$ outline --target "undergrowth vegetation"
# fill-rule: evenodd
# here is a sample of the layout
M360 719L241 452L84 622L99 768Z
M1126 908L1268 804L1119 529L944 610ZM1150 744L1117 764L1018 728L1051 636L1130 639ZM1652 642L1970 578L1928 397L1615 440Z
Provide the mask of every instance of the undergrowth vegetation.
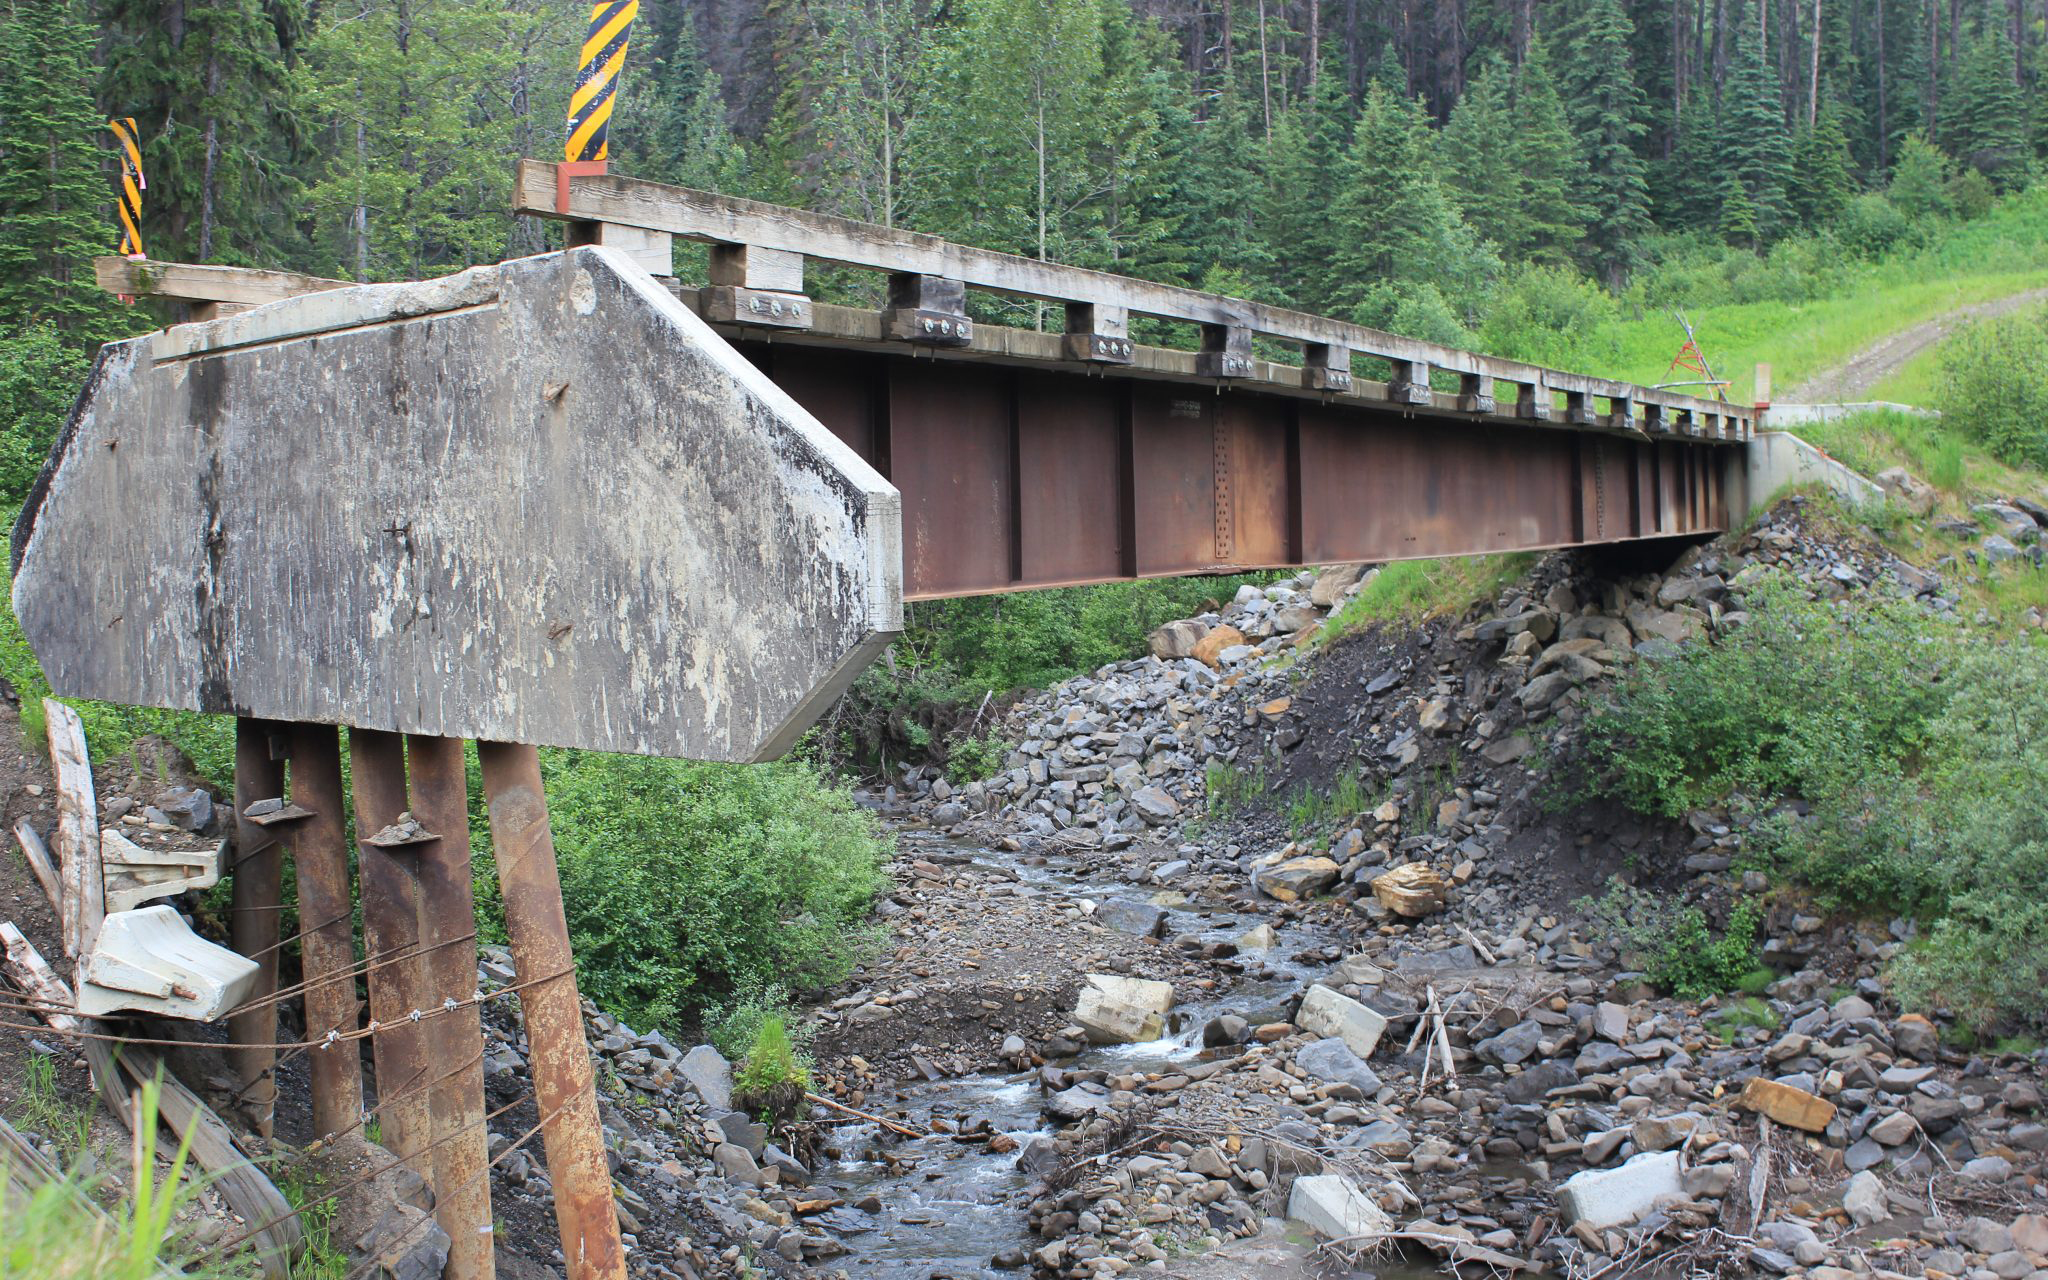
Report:
M2048 468L2048 382L2040 374L2048 365L2048 307L2032 312L1977 321L1963 327L1944 343L1938 360L1937 397L1946 424L1967 435L2003 461L2016 466Z
M1506 584L1527 571L1537 558L1531 553L1512 553L1393 562L1379 569L1356 593L1327 619L1316 640L1324 645L1374 623L1416 622L1430 616L1459 612L1474 602L1494 597Z
M725 765L559 751L543 756L568 917L582 984L592 998L636 1027L678 1028L689 1012L758 994L770 982L797 992L829 984L848 974L874 941L867 912L882 885L890 844L844 790L826 783L809 763Z
M1862 911L1907 911L1934 921L1923 942L1901 958L1892 971L1903 996L1920 1007L1947 1007L1978 1031L2048 1023L2038 994L2048 980L2048 913L2039 890L2048 880L2048 648L2036 639L2008 640L1873 594L1839 602L1819 602L1791 579L1773 575L1750 590L1751 622L1729 635L1642 662L1621 679L1612 701L1589 717L1586 736L1596 792L1614 796L1641 811L1671 816L1724 799L1752 816L1749 858L1811 887L1824 907ZM1681 919L1680 954L1713 956L1712 940ZM1669 980L1694 985L1706 977L1681 968Z

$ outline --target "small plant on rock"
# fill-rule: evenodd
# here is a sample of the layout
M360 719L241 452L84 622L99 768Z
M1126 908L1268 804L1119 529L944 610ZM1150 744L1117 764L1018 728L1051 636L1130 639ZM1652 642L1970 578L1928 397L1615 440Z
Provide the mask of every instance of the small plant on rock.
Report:
M772 1126L792 1121L800 1109L810 1083L810 1072L791 1042L783 1017L773 1015L762 1020L751 1048L734 1077L734 1102Z

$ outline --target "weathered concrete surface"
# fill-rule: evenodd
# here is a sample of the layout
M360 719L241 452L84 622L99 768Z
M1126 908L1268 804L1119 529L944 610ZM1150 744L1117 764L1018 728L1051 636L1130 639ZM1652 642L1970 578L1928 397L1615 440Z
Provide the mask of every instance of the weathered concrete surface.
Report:
M1780 491L1800 485L1819 484L1852 506L1879 503L1884 495L1876 484L1825 453L1786 431L1760 431L1732 456L1741 462L1730 470L1728 488L1731 521L1738 521L1750 512L1768 504Z
M15 531L15 611L56 692L121 702L440 735L733 761L779 755L901 626L900 500L891 485L617 250L584 247L414 284L355 287L301 297L107 347Z

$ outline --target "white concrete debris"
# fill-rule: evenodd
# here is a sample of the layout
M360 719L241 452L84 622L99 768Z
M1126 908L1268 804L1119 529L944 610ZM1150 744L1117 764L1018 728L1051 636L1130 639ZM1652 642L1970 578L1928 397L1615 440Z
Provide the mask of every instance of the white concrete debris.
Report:
M1388 1023L1386 1018L1357 1001L1325 986L1319 985L1310 986L1294 1022L1302 1029L1319 1036L1340 1038L1361 1060L1371 1057Z
M1288 1204L1288 1217L1331 1239L1345 1239L1384 1234L1393 1231L1392 1219L1347 1177L1336 1173L1299 1177L1293 1185Z
M1683 1196L1680 1172L1680 1155L1676 1150L1639 1154L1615 1169L1581 1171L1565 1181L1557 1190L1559 1206L1566 1222L1574 1225L1584 1223L1596 1229L1633 1224L1652 1209L1661 1196Z
M1074 1018L1095 1043L1141 1043L1158 1039L1165 1033L1163 1014L1174 1002L1171 983L1091 973L1078 996Z
M159 905L107 914L93 949L84 964L77 996L78 1013L91 1018L119 1012L142 1012L198 1021L212 1021L253 994L260 968L257 963L194 935L182 915L167 905Z

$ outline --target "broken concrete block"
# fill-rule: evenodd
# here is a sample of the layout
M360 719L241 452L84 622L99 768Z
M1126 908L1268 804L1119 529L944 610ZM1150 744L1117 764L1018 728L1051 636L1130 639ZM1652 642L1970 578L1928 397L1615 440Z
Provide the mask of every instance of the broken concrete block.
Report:
M217 884L226 846L225 842L209 850L177 850L139 846L110 826L101 831L101 857L106 909L110 912L126 911L188 890L209 888Z
M1677 1150L1639 1154L1615 1169L1588 1169L1572 1176L1558 1188L1557 1197L1562 1215L1568 1224L1584 1223L1597 1230L1634 1223L1650 1211L1661 1196L1683 1196L1680 1172L1680 1157Z
M1290 1193L1287 1216L1329 1239L1342 1240L1386 1234L1395 1226L1390 1217L1348 1178L1338 1174L1321 1174L1297 1178Z
M1442 910L1446 904L1449 886L1442 876L1425 863L1409 863L1373 879L1371 886L1376 898L1391 911L1406 918L1419 918Z
M1348 1048L1361 1059L1368 1059L1374 1051L1387 1025L1387 1019L1372 1009L1330 988L1317 984L1308 989L1295 1019L1296 1026L1313 1034L1341 1039Z
M197 1021L211 1021L250 997L261 969L257 963L194 935L183 917L166 905L109 913L82 968L76 1003L81 1016L98 1017L118 1012L144 1012Z
M1171 983L1091 973L1078 996L1074 1017L1093 1043L1141 1043L1158 1039L1165 1033L1163 1014L1174 1002Z

